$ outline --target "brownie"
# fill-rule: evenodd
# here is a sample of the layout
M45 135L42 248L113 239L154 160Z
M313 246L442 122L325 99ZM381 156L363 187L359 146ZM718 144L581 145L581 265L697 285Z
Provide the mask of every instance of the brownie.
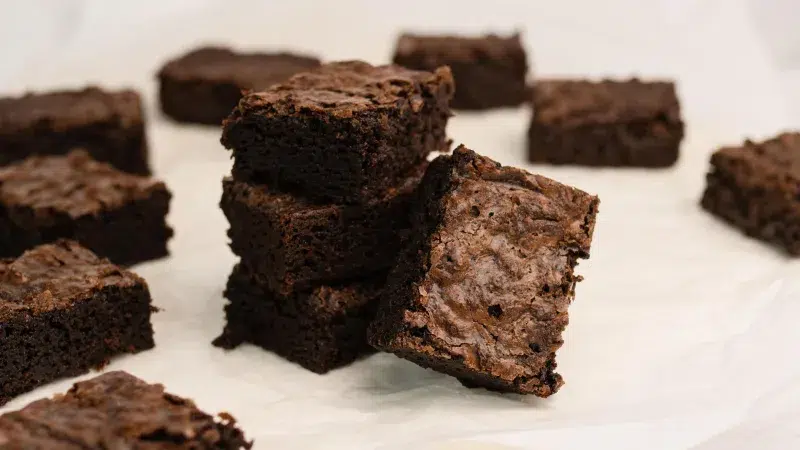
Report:
M581 278L573 273L578 259L588 257L599 199L555 181L514 168L504 167L461 146L450 156L441 156L432 162L419 187L419 201L413 215L412 237L389 276L376 318L368 333L370 343L378 348L458 378L466 385L546 397L556 392L563 383L561 376L555 373L555 353L562 344L562 334L568 322L567 308L574 297L575 284Z
M265 91L246 95L224 123L221 143L234 152L233 178L242 181L266 183L277 189L294 192L307 197L339 203L363 202L397 183L407 171L424 161L430 152L448 149L445 128L450 114L449 101L453 93L453 81L449 69L443 67L431 72L414 71L391 65L375 67L361 61L347 61L323 65L318 69L293 76L285 83L276 85Z
M518 106L528 100L528 89L526 83L528 69L527 58L519 34L503 37L492 34L477 37L444 36L403 34L398 39L394 56L394 63L408 68L420 70L433 70L441 66L449 66L452 71L456 84L455 94L451 104L453 108L465 110L483 110L501 107Z
M138 276L102 259L73 241L60 240L54 243L39 246L14 259L0 259L0 404L5 404L11 398L62 377L76 376L103 365L116 355L149 349L154 346L153 333L150 322L151 310L151 299L146 282Z
M721 148L711 156L711 168L707 176L707 185L701 201L702 207L750 236L770 243L782 248L792 256L800 256L800 165L800 132L787 132L766 141L758 143L747 140L742 146Z
M234 269L228 281L225 295L229 301L225 308L227 322L222 335L214 341L214 345L230 350L247 341L270 351L311 371L321 374L346 365L374 351L367 342L366 331L369 322L373 319L376 304L385 280L385 272L343 283L316 286L306 291L294 291L288 295L275 293L257 282L250 270L240 263Z
M146 177L124 173L105 163L94 161L83 150L75 150L64 156L32 156L21 162L0 168L0 256L15 256L34 246L61 238L70 238L118 264L127 265L168 255L167 242L173 232L165 222L171 195L164 184Z
M320 62L317 58L287 53L239 53L227 48L211 47L201 47L170 61L159 71L161 109L168 116L180 122L220 125L237 104L243 91L260 90L284 81L294 74L319 66Z
M684 135L684 127L680 114L679 102L672 82L658 81L646 82L633 79L626 81L605 80L598 82L567 80L554 80L538 81L533 89L533 117L529 131L529 161L534 162L596 166L620 166L665 167L673 165L678 160L680 143Z
M353 278L390 268L409 229L409 210L414 191L427 166L427 161L414 169L399 185L388 190L380 196L360 204L317 203L291 194L271 190L267 185L255 185L226 178L223 182L222 208L230 223L229 235L233 252L242 258L254 272L261 283L284 295L295 289L303 289L322 282Z
M119 450L128 449L203 449L238 450L252 448L252 443L246 440L242 431L235 424L235 419L227 413L220 413L218 420L199 409L193 401L166 392L162 384L149 384L123 371L112 371L75 384L66 393L33 402L20 410L6 413L0 416L0 448L7 450L40 449L64 450L101 449Z
M146 175L150 173L142 103L138 93L131 90L105 91L95 87L89 87L82 90L29 94L19 97L0 98L0 165L5 165L35 154L63 154L77 147L85 148L95 159L107 162L121 170L132 173Z

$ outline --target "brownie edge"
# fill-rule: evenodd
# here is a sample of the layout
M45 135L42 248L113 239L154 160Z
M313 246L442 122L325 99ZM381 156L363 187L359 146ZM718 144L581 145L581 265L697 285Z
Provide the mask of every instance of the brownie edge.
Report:
M574 297L575 285L581 278L573 273L578 259L588 257L599 201L596 197L546 178L502 165L462 147L455 150L452 156L441 156L432 162L420 186L417 208L413 215L412 238L391 273L374 322L369 326L368 337L371 344L381 350L394 353L418 364L459 378L465 385L545 397L555 393L564 382L556 372L555 354L563 342L561 336L568 322L567 308Z

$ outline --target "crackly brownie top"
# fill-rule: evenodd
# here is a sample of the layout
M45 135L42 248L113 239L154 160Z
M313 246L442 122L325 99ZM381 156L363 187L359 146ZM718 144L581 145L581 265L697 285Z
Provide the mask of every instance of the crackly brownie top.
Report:
M400 36L397 42L395 53L395 61L404 61L411 58L420 59L424 66L458 62L497 62L512 58L517 58L524 63L525 55L520 34L516 33L507 37L490 34L482 36L472 37L449 35L424 35L405 33Z
M150 178L125 173L105 163L93 160L84 150L75 150L66 155L50 156L31 156L21 162L0 168L0 203L6 207L21 207L32 208L38 215L46 215L54 212L68 215L75 218L119 207L129 202L149 197L154 191L166 191L165 185Z
M451 156L443 156L433 161L421 189L425 192L428 182L444 183L435 197L421 200L428 203L426 216L430 234L425 238L430 246L424 272L411 288L415 301L402 317L409 328L426 330L411 336L412 341L422 339L415 345L423 351L442 351L449 357L458 356L467 367L516 385L528 385L527 390L546 397L560 386L560 378L552 373L554 353L562 343L561 334L567 322L567 308L571 301L578 278L573 276L573 268L578 258L588 256L599 201L596 197L544 177L502 165L460 146Z
M19 314L36 314L47 311L69 307L76 302L87 299L95 292L108 286L129 287L144 283L142 279L131 272L124 270L73 241L61 240L54 243L41 245L25 252L20 257L0 260L0 320Z
M243 89L264 89L276 83L282 82L296 73L319 66L320 62L317 58L289 53L237 53L228 48L214 47L202 47L168 62L161 70L159 74L161 78L168 78L184 81L198 81L227 82L232 83Z
M72 91L57 91L46 93L29 93L19 97L0 98L0 134L10 134L22 131L34 131L42 129L61 131L74 127L103 123L117 123L122 127L142 126L143 116L140 95L133 90L105 91L95 87L89 87L82 90Z
M407 104L415 112L421 111L426 99L434 98L446 106L453 93L453 77L448 67L440 67L433 72L417 71L394 65L374 66L361 61L345 61L326 64L316 69L297 74L284 83L273 86L265 91L251 93L244 96L228 121L239 115L255 114L264 115L292 115L298 113L324 113L342 117L350 117L358 111L397 107L401 104Z
M113 371L82 382L75 383L67 393L36 401L18 411L10 412L0 416L0 448L12 450L33 449L73 450L92 449L194 449L207 448L235 450L252 448L241 432L234 427L235 421L230 415L222 413L219 421L198 409L192 401L166 392L161 384L149 384L125 372Z
M226 177L223 181L223 189L228 195L232 195L254 208L271 212L278 215L287 215L299 213L304 214L312 214L317 211L329 211L348 207L344 205L338 205L330 203L319 203L307 198L271 189L267 186L234 180L230 177ZM425 162L415 168L397 185L385 191L373 199L357 207L368 208L372 205L389 201L400 196L411 194L419 183L429 163Z
M679 103L676 93L674 83L665 81L641 81L636 78L625 81L604 80L597 82L582 80L540 80L534 85L533 94L534 120L539 123L566 126L601 124L636 121L660 121L668 123L681 123Z
M762 142L746 141L742 146L722 148L712 155L712 165L725 169L729 172L740 172L742 176L753 181L767 182L788 183L792 195L796 194L795 189L800 180L800 132L787 132Z

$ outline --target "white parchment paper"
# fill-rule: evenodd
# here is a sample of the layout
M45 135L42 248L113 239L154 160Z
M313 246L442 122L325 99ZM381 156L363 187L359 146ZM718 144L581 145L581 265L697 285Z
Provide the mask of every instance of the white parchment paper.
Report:
M102 84L109 87L134 86L146 95L152 157L157 176L165 180L175 195L169 220L176 230L169 258L134 268L150 283L154 301L164 311L154 316L157 349L115 360L106 370L123 369L197 401L205 410L232 412L259 449L318 448L444 449L449 448L608 449L799 449L800 397L800 265L773 249L746 238L698 209L709 154L717 145L738 143L745 137L763 138L791 126L781 92L739 2L644 2L619 0L607 2L552 1L448 2L419 1L261 2L162 2L163 8L137 8L118 2L93 2L93 8L80 8L81 2L51 2L66 22L54 28L52 43L7 84L9 90ZM232 165L215 128L171 124L156 109L154 73L165 59L200 42L228 43L242 48L293 49L317 53L327 59L360 58L377 63L387 60L400 29L463 31L523 29L537 76L657 76L677 79L688 129L679 165L662 171L566 168L526 165L525 132L530 114L525 108L456 116L448 129L453 139L506 164L525 167L600 196L602 202L591 257L577 268L586 279L579 286L558 364L567 384L548 400L463 389L455 380L388 355L377 355L321 377L248 345L227 353L209 345L222 328L223 284L235 260L227 248L225 219L219 209L220 181ZM65 390L74 380L63 380L16 399L3 410L20 407L34 399Z

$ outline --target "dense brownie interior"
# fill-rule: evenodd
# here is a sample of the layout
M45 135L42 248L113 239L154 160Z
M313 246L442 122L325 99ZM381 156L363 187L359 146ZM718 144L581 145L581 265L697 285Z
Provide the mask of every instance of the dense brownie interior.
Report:
M673 83L660 81L646 82L634 79L626 81L541 80L533 88L533 117L529 133L529 157L532 162L546 162L558 164L664 167L675 163L679 155L679 146L684 134L679 104Z
M228 48L214 47L201 47L170 61L159 71L161 109L174 120L219 125L237 104L243 91L260 90L284 81L296 73L319 66L320 62L317 58L287 53L254 53L236 52Z
M575 284L580 278L572 273L578 259L588 256L598 202L597 198L543 177L506 167L460 146L451 156L442 156L433 161L420 186L420 205L414 216L413 238L390 275L377 318L370 329L370 342L376 347L462 379L466 384L500 390L548 396L560 387L562 379L555 371L555 353L562 344L561 335L568 321L567 308L573 298Z
M42 245L25 253L17 259L0 260L0 379L0 405L15 396L61 377L75 376L106 363L111 357L124 352L136 352L154 347L153 334L150 323L151 307L148 287L143 279L112 264L72 241L59 241L53 244Z
M234 162L233 177L241 181L269 183L273 187L326 201L343 202L363 201L392 186L411 168L422 162L431 151L446 150L445 128L450 112L448 104L453 92L453 80L448 68L440 68L433 73L407 70L397 66L374 66L358 61L325 64L318 69L296 75L286 82L264 91L246 95L224 123L222 141L225 147L233 150Z
M528 89L526 83L528 67L526 54L519 34L504 37L491 34L478 37L420 35L416 34L402 34L398 40L394 57L394 63L406 67L419 70L433 70L441 66L448 66L452 70L456 85L455 94L451 104L454 109L476 110L519 105L528 100Z
M60 238L72 238L99 254L119 264L129 264L167 255L166 245L173 232L165 223L171 195L163 183L144 177L123 173L108 165L93 160L84 151L73 151L64 156L33 156L21 162L0 168L0 254L4 256L16 256L26 249Z
M138 93L130 90L107 92L94 87L77 91L61 91L39 94L27 94L21 97L0 98L0 157L0 165L23 159L34 154L64 154L77 147L86 149L95 159L107 162L123 171L145 175L150 173L142 103Z
M264 185L255 185L226 178L223 183L223 194L221 206L231 225L228 233L231 240L231 247L255 273L261 282L277 292L287 293L293 289L305 289L316 283L354 278L386 269L392 264L410 227L408 219L412 195L428 163L423 163L414 169L401 183L366 203L345 205L315 202L289 194L275 191Z
M248 269L240 264L235 268L229 279L225 295L229 300L226 310L227 323L222 335L215 340L214 344L224 348L233 348L244 342L256 344L302 366L314 372L324 373L347 364L364 355L373 352L366 339L366 331L369 321L373 318L376 305L385 277L385 272L358 280L335 284L318 286L305 291L295 291L288 295L277 294L258 284Z
M707 176L707 184L701 203L703 207L751 236L774 244L783 248L791 255L800 256L800 200L797 195L800 190L800 133L783 133L776 137L760 143L748 141L739 147L726 147L715 152L711 158L711 169Z
M34 402L20 410L0 415L0 447L12 449L175 449L204 449L237 450L252 448L252 444L236 426L233 417L223 412L218 420L197 408L193 401L166 392L161 384L149 384L125 372L114 371L77 383L65 394Z

